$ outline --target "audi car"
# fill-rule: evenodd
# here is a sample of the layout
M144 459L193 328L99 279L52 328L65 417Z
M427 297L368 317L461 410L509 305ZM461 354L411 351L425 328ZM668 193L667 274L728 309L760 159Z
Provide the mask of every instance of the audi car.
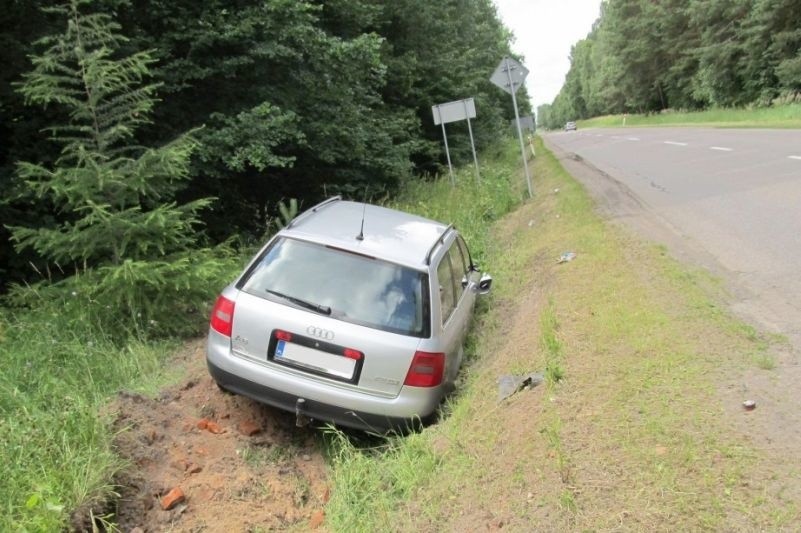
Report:
M468 331L477 296L489 292L493 280L475 265L465 241L456 227L396 210L333 197L302 213L266 243L236 279L222 291L212 310L207 345L208 370L220 388L293 413L299 426L315 420L377 433L414 428L434 420L443 397L454 388L463 357L463 342Z

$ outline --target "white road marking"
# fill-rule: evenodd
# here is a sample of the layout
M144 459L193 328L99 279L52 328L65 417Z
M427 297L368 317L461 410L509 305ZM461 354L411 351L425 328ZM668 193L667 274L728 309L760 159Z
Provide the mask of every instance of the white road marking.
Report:
M664 141L664 145L665 144L677 146L687 146L687 143L681 142L668 141Z
M640 139L636 137L627 137L626 139L630 141L639 141Z
M790 159L799 160L801 160L801 156L796 155L792 155L787 157Z
M709 148L712 150L723 151L729 152L734 150L731 148L725 147L713 146Z

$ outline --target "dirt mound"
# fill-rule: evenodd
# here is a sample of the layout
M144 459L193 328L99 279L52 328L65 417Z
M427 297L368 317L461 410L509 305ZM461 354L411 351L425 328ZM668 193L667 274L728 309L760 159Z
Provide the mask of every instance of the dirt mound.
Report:
M165 390L155 399L134 393L120 393L112 408L115 414L116 448L132 465L116 478L120 495L115 520L123 532L139 528L143 531L243 531L284 529L293 525L302 529L317 527L323 516L322 508L328 498L325 461L322 454L319 431L295 427L293 417L244 398L224 393L218 389L206 371L202 340L188 345L177 361L187 367L186 377L176 386Z

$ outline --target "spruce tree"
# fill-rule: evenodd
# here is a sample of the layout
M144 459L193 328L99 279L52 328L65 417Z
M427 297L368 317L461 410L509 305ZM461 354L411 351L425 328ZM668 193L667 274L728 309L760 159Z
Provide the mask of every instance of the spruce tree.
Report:
M63 33L42 39L37 44L45 50L32 57L33 70L25 75L19 89L29 104L60 106L68 114L69 122L49 128L52 140L61 146L60 157L51 168L34 162L19 162L18 173L36 196L54 205L61 221L56 226L35 228L12 227L12 234L18 249L32 247L44 258L59 264L119 265L126 259L152 259L187 248L194 243L198 210L207 205L208 199L179 205L173 201L174 193L188 177L189 159L195 144L190 135L184 135L163 147L146 148L136 144L134 135L138 127L145 123L156 101L156 85L147 81L153 57L146 51L123 55L120 50L127 40L119 33L120 27L107 14L83 12L87 0L72 1L46 10L64 17L65 29Z
M52 284L47 278L30 289L15 287L11 300L24 305L41 305L44 301L64 306L65 312L75 313L75 321L113 331L136 330L160 334L197 333L205 304L229 273L231 252L225 245L214 249L197 249L199 213L212 199L202 199L178 205L174 195L189 179L190 157L197 143L188 133L161 147L143 147L136 142L136 129L146 123L156 102L157 85L148 81L153 60L151 52L122 53L127 39L119 33L121 27L107 14L86 12L88 0L72 0L46 10L64 18L64 32L38 41L41 53L32 57L33 68L18 86L27 103L64 110L65 122L48 128L51 140L59 144L60 157L51 165L34 162L19 162L17 174L36 198L55 207L57 223L37 228L9 226L17 249L31 248L57 268L74 275Z

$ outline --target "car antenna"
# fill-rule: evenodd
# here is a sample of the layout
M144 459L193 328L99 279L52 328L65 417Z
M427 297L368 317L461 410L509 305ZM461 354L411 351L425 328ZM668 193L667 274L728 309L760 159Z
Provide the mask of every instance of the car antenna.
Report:
M355 237L359 241L363 241L364 239L364 232L363 234L366 208L366 203L367 189L365 189L364 199L363 204L363 211L362 215L360 233Z

